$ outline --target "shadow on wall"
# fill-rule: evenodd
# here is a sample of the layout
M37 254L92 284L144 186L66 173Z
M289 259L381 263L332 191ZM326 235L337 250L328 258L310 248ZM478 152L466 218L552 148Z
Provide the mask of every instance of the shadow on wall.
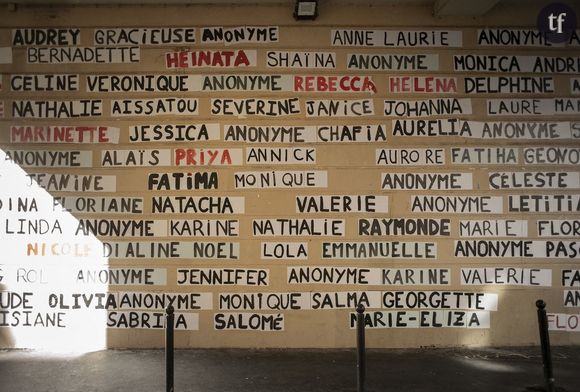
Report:
M0 326L0 348L13 348L15 344L14 339L10 331L9 327ZM0 283L0 294L8 291L5 285ZM1 302L0 300L0 309L4 309L4 301L3 297ZM0 267L0 280L3 279L3 273ZM0 325L4 324L0 321ZM1 316L0 320L3 321Z
M30 167L22 163L29 173L16 163L14 157L19 150L0 150L0 241L2 248L0 261L1 287L0 325L7 325L0 328L0 348L19 348L38 349L56 352L87 352L106 348L107 336L106 322L107 310L97 299L104 297L108 291L108 284L97 279L99 272L109 274L108 259L102 256L103 245L96 237L79 231L79 219L72 215L76 211L64 209L64 197L54 196L48 192L67 195L76 194L75 188L82 180L83 174L59 174L53 170L44 170L43 166ZM78 197L66 197L72 201ZM95 279L87 279L90 273Z

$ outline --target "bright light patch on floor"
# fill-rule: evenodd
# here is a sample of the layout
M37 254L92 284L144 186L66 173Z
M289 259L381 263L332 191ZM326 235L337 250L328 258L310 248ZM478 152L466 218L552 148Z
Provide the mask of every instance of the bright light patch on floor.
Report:
M0 262L0 348L28 348L56 352L79 353L99 350L106 347L106 310L98 298L109 290L107 284L91 282L77 282L79 269L107 269L107 259L102 256L102 244L95 236L76 235L78 220L59 206L57 199L31 180L22 168L8 160L4 151L0 150L0 240L1 246ZM41 168L26 169L32 173L43 172Z

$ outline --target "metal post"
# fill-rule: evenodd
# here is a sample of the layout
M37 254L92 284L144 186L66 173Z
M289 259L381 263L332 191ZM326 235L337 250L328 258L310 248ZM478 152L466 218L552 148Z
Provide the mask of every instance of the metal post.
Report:
M539 329L542 353L543 366L546 389L547 392L554 392L556 391L553 373L551 353L549 338L548 324L546 312L545 308L547 303L540 299L536 301Z
M171 304L166 308L165 341L165 351L166 373L166 392L174 392L174 308Z
M356 319L357 321L357 392L364 392L365 378L366 374L365 351L365 328L364 315L365 307L361 304L359 304L356 309L357 315Z

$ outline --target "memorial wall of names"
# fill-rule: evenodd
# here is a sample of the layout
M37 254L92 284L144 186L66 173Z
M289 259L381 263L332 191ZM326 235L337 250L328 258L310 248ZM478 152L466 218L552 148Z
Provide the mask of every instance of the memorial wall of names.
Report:
M359 302L366 306L367 343L373 347L534 344L537 340L535 300L542 297L548 304L551 339L558 344L578 344L580 324L580 31L564 44L552 44L533 27L536 10L525 10L519 23L508 25L500 9L471 24L431 18L428 7L361 6L359 17L340 2L315 22L295 22L283 6L102 7L24 8L3 15L0 24L0 341L3 347L33 347L47 339L91 340L87 327L104 331L107 347L159 347L163 344L164 308L171 303L176 309L176 344L180 347L346 347L354 345L354 309Z

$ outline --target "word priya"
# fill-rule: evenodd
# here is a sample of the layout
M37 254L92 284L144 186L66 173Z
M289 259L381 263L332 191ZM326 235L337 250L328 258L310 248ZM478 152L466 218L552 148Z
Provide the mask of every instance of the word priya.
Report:
M165 60L166 68L170 69L179 68L230 68L253 67L257 65L256 55L256 50L207 50L205 51L186 51L170 52L165 54Z
M468 190L473 188L473 184L472 173L381 173L381 189L400 190L413 190L417 189L428 190Z
M538 116L577 115L580 111L580 99L576 98L547 98L543 99L487 99L487 114L491 116L527 116L531 115Z
M21 126L10 126L10 143L31 144L39 143L46 144L101 144L108 143L117 144L119 140L120 129L106 126L69 126L33 125L25 125Z
M183 148L178 148L174 150L173 159L175 166L220 166L241 165L243 162L242 153L242 149L223 149Z
M230 313L216 313L214 316L214 330L237 330L260 331L284 331L284 315L282 314Z
M308 243L304 242L283 242L285 243L277 242L262 242L260 246L261 254L261 259L266 260L274 259L305 260L308 258Z
M502 197L496 196L435 196L411 195L411 212L447 213L499 213L503 213L503 201Z
M580 314L573 314L551 313L547 313L548 325L548 329L551 331L579 332L580 332Z
M493 267L491 268L461 268L461 285L494 285L517 286L537 286L552 287L552 269L542 269L511 267Z
M279 38L279 30L278 26L238 26L229 28L219 27L203 27L201 30L201 43L223 43L226 45L245 43L252 43L261 44L265 43L278 42Z
M234 185L236 189L248 189L285 188L325 188L328 186L327 171L269 171L265 172L238 172L234 173Z
M86 175L56 174L36 173L36 174L26 174L30 181L28 187L39 186L48 191L75 192L116 192L116 176Z
M258 99L254 98L242 99L218 98L212 98L211 103L211 114L224 116L225 115L242 117L250 115L274 117L300 114L300 103L298 98L276 99Z
M430 149L376 149L375 158L375 164L378 166L415 166L438 165L445 165L445 150L441 148L434 149L428 148Z
M349 117L370 116L374 116L374 104L372 99L364 99L362 100L307 100L305 103L307 117Z
M165 312L124 311L110 311L107 315L107 328L112 328L117 329L121 328L142 329L165 329ZM199 330L199 315L194 313L175 313L174 326L175 330Z
M425 310L423 311L382 311L366 312L364 321L366 328L454 328L490 328L490 315L488 311L471 311L449 310ZM356 313L350 313L349 317L351 330L356 328Z
M318 196L296 196L296 213L324 213L331 212L354 213L388 213L388 196L362 195L320 195Z
M305 69L332 69L336 68L336 53L332 52L308 52L286 51L268 51L266 55L266 63L268 68L289 68L294 69L298 68Z
M190 98L183 98L169 97L171 98L141 99L133 99L111 100L111 117L124 116L139 116L162 115L178 115L187 116L198 115L198 99Z
M404 76L402 77L389 77L389 91L392 93L457 93L457 78L441 77L426 77Z
M462 31L435 30L399 31L377 30L331 30L331 42L332 46L347 47L415 47L462 47Z
M292 219L281 218L277 219L255 219L252 221L253 233L254 236L343 236L345 232L345 221L341 219Z
M500 219L498 220L461 220L459 230L461 237L528 237L528 228L526 220Z

